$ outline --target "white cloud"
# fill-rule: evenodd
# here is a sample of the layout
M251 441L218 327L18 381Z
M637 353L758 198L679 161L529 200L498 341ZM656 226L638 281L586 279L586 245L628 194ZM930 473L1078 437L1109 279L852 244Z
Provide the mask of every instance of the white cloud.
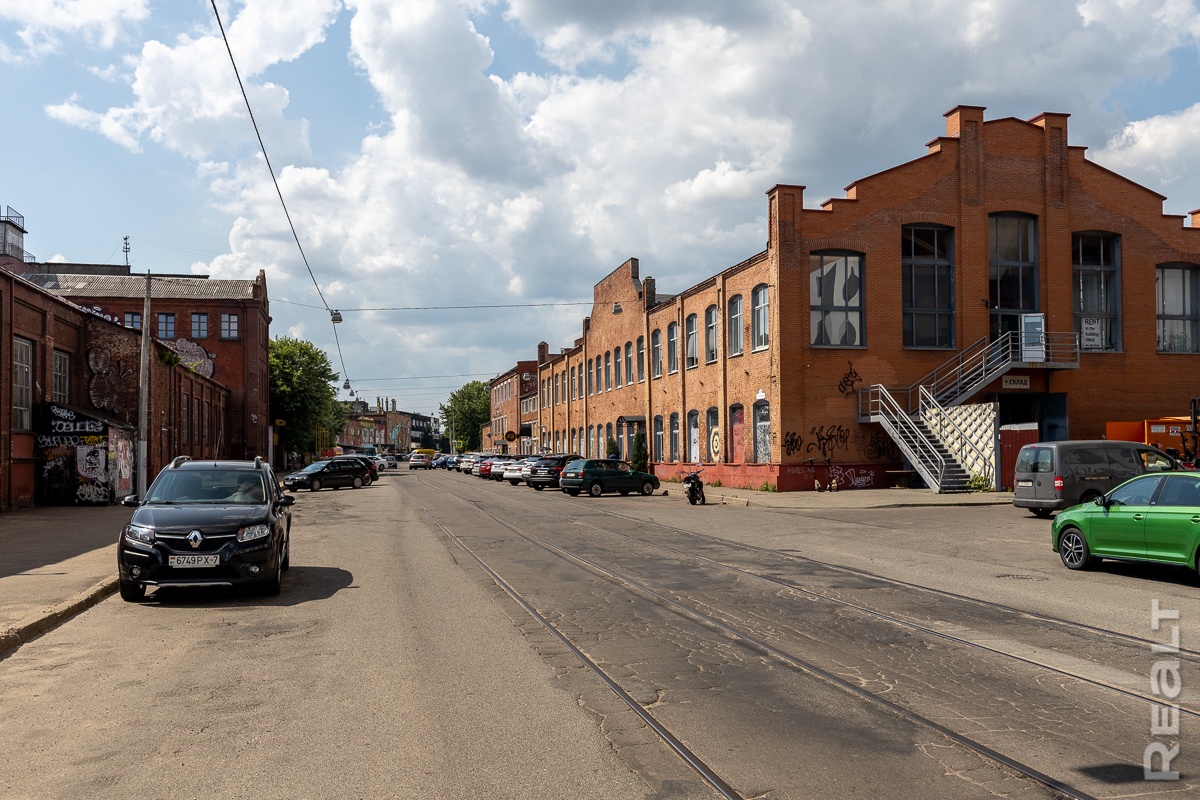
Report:
M1130 123L1103 148L1092 154L1092 159L1106 167L1147 185L1165 194L1169 192L1185 203L1190 196L1190 208L1200 207L1200 157L1200 103L1176 113L1156 116Z
M0 46L0 53L5 61L36 60L61 50L64 36L80 36L91 45L106 48L112 47L128 25L145 20L150 14L149 0L0 0L0 17L16 26L14 33L22 48L18 52L6 45Z

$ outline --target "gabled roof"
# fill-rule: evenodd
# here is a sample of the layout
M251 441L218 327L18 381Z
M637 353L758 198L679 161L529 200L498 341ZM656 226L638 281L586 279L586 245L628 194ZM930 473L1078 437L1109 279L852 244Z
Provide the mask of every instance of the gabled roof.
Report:
M145 297L146 277L139 275L94 275L59 273L44 274L29 274L24 277L31 282L61 297L107 297L138 298ZM218 280L196 277L173 276L169 277L151 277L151 298L166 299L199 299L252 300L256 280Z

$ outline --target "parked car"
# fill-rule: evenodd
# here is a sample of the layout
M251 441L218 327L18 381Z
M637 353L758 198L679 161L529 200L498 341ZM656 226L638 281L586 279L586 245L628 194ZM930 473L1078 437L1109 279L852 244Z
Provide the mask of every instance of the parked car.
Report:
M1200 542L1200 470L1139 475L1091 501L1060 512L1052 523L1052 545L1066 567L1075 570L1088 568L1105 558L1179 565L1198 570L1197 549Z
M644 495L650 495L660 487L659 479L654 475L634 470L628 462L615 459L580 459L569 462L564 468L559 479L561 490L575 497L582 491L594 497L598 497L605 492L617 492L624 496L632 492L639 492Z
M505 455L500 455L493 459L489 477L496 481L502 481L504 478L504 472L510 464L514 463L514 459Z
M335 461L346 460L352 461L363 464L367 468L368 474L364 485L369 485L378 480L378 469L372 458L359 454L345 454L331 457L329 460Z
M293 492L305 489L315 492L327 487L338 488L345 486L357 489L370 483L369 469L358 460L348 459L330 459L323 461L317 461L301 470L287 475L283 482L284 488Z
M481 478L490 479L493 462L493 459L489 458L484 458L478 461L472 472Z
M436 469L444 469L446 464L447 456L439 456L433 460L431 464L431 468Z
M421 469L431 469L431 461L426 454L418 452L409 455L408 465L410 470Z
M386 454L382 457L386 460L385 461L388 468L396 468L398 464L398 460L394 454Z
M548 487L554 488L559 487L559 478L566 464L583 457L578 454L555 454L542 457L531 465L528 483L536 490L541 491Z
M260 457L252 461L195 461L179 456L160 472L142 499L133 494L124 498L122 504L136 509L118 537L117 552L121 599L130 602L142 601L149 586L207 586L253 584L269 595L280 594L282 575L290 566L290 530L294 497L282 493L273 470Z
M375 456L371 458L375 464L378 471L383 471L387 469L388 465L387 459L382 456Z
M458 461L460 457L456 455L448 455L446 459L444 466L445 469L450 470L456 470Z
M1163 452L1145 444L1116 440L1077 440L1037 443L1023 446L1019 452L1015 468L1013 506L1026 509L1039 516L1049 516L1051 512L1091 501L1132 477L1150 472L1160 472L1176 469L1179 465Z
M456 470L463 473L470 473L478 454L472 453L464 453L458 457L455 466Z

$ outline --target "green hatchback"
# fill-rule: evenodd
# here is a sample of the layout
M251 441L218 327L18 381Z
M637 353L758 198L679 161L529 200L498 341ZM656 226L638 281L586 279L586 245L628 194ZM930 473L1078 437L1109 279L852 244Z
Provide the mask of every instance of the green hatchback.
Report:
M1186 566L1198 571L1197 548L1200 543L1200 471L1181 471L1167 473L1142 475L1124 483L1091 502L1069 508L1059 513L1052 523L1052 547L1059 554L1064 565L1073 570L1085 569L1104 559L1151 562Z
M591 496L598 497L605 492L617 492L624 496L636 491L644 495L651 495L660 485L659 479L654 475L636 470L627 462L614 459L581 459L570 462L564 467L559 480L561 490L573 496L585 492Z

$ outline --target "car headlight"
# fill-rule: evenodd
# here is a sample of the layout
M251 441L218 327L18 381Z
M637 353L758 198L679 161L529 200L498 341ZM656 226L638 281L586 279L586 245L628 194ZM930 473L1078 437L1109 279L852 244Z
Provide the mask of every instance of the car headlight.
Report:
M266 524L259 524L257 525L247 526L239 529L237 536L238 542L244 542L259 539L268 536L271 532L271 526Z
M155 540L154 530L151 528L131 524L127 524L124 528L123 533L124 537L128 540L144 544L153 544Z

